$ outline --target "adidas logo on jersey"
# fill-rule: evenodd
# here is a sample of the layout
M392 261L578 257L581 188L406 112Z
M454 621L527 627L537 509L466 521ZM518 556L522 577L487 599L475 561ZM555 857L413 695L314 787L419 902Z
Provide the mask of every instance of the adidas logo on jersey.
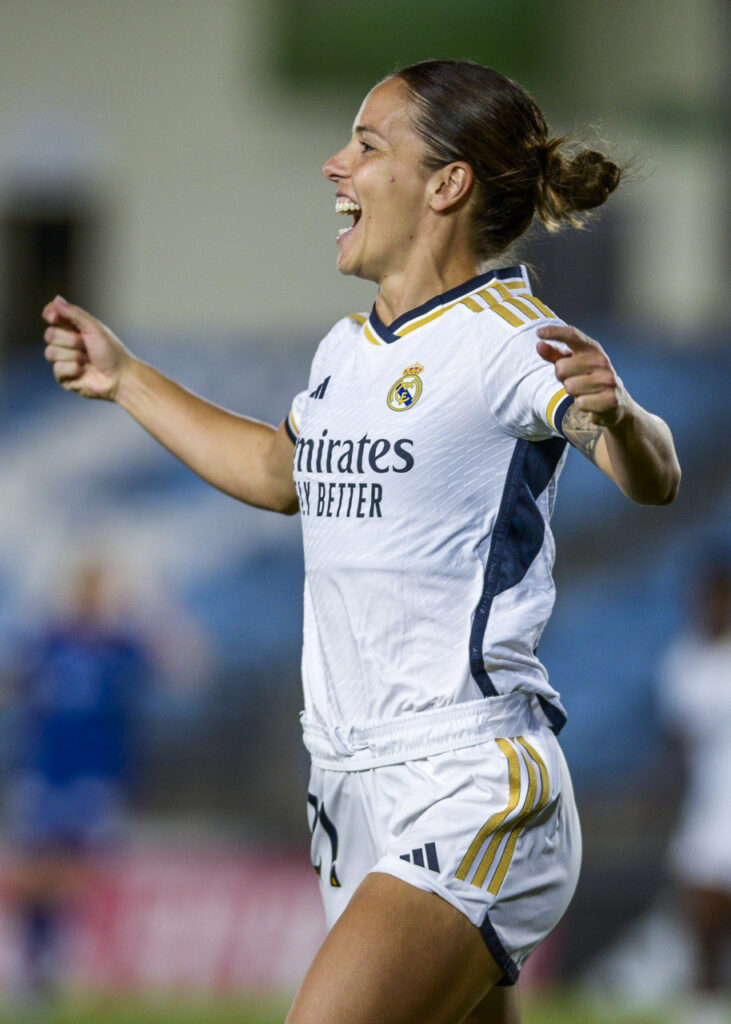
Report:
M319 399L323 399L329 382L331 378L329 376L311 392L309 396L310 398Z
M404 860L417 866L426 867L430 870L438 873L440 869L436 851L435 843L431 842L425 844L424 849L418 848L413 850L409 853L400 855L400 859Z

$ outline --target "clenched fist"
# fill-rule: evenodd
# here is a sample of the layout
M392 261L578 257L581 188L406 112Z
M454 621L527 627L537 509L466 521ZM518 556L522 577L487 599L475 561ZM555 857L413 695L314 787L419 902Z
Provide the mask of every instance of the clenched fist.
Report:
M45 357L52 365L55 379L67 390L76 392L87 398L114 400L123 371L132 358L125 346L103 323L82 309L58 296L44 308L42 316L49 325L44 333Z

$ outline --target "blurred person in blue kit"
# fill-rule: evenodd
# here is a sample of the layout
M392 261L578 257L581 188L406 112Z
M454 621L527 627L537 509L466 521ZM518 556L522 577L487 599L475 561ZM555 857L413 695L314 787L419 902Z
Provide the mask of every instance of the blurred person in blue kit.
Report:
M6 682L20 721L18 746L6 792L6 813L15 852L9 882L9 897L19 925L22 992L40 997L51 995L58 983L65 918L89 884L87 855L118 844L124 834L136 760L135 744L140 697L150 678L150 657L144 641L129 624L108 613L110 579L103 563L91 560L75 569L61 610L20 643L16 662Z
M161 647L170 647L163 620L149 617L145 625L120 600L119 579L100 557L78 563L66 582L60 607L20 642L12 666L5 669L5 696L14 706L18 720L18 746L7 785L5 810L13 848L7 895L16 916L20 946L19 995L33 999L51 998L62 978L64 937L76 906L94 884L92 856L117 849L129 833L130 811L140 770L140 719L145 693L167 678ZM187 652L187 670L196 665L197 633L181 620L176 631L178 648Z
M667 649L659 673L659 702L664 726L679 751L685 778L685 792L669 851L669 865L683 919L689 929L694 947L694 991L687 1018L710 1024L731 1020L731 979L728 970L731 941L731 561L721 552L706 558L692 586L687 626Z
M581 222L582 212L602 205L619 182L620 169L600 152L563 146L526 90L498 72L467 61L425 61L390 75L366 96L345 145L322 169L335 191L335 212L353 219L337 236L338 268L378 286L372 311L342 318L318 347L309 381L278 428L212 406L136 359L102 322L59 296L44 309L46 354L61 385L84 396L115 401L210 484L251 505L301 516L305 549L304 738L313 762L307 803L329 932L288 1012L287 1024L514 1024L521 1018L515 983L525 960L559 920L577 885L581 840L572 787L556 735L567 717L535 649L553 603L551 510L569 441L638 503L672 502L681 476L668 427L630 399L601 345L564 323L533 293L525 267L501 265L505 254L536 218L553 227Z

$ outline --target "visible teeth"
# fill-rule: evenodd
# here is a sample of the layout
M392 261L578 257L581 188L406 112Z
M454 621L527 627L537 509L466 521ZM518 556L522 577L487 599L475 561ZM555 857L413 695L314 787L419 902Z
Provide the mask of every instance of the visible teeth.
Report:
M361 212L360 205L348 199L340 198L336 200L335 211L337 213L347 214Z
M347 233L352 229L350 228L343 228L339 230L337 234L337 238L338 238Z

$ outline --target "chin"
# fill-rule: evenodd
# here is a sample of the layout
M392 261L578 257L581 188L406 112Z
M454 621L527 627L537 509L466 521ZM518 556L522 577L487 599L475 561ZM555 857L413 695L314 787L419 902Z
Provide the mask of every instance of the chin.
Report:
M351 276L378 283L379 276L375 269L369 269L357 251L348 251L348 249L338 249L337 268L340 273L345 276Z
M357 270L347 264L347 262L339 259L337 262L337 269L340 274L344 276L359 276Z
M354 252L352 247L348 246L347 242L338 242L337 247L337 265L338 269L341 273L351 275L354 273L358 263L357 252Z
M340 273L345 276L351 276L378 284L380 279L379 275L373 270L369 270L367 267L345 259L338 259L337 268Z

